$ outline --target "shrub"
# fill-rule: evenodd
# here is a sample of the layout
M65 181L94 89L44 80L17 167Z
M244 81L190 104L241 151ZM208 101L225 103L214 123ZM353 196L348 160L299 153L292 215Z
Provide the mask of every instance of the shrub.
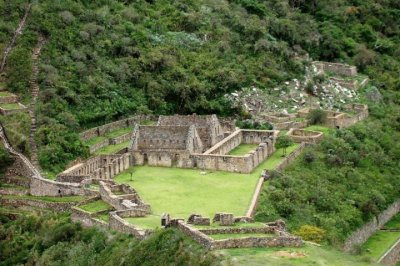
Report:
M325 124L327 120L327 113L324 111L320 109L315 109L310 112L308 116L309 123L312 125L321 124Z
M294 234L299 236L303 238L304 240L313 242L320 243L324 240L325 236L325 230L322 229L314 226L308 225L302 225L299 229L294 232Z
M279 136L276 142L276 145L275 145L277 149L283 149L283 156L286 156L286 149L292 145L293 143L293 141L289 136L285 135L281 135L283 136Z

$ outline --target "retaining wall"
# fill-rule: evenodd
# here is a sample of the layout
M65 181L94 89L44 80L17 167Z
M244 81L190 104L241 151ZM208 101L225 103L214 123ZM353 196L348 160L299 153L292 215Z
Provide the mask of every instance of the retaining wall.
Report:
M392 204L385 210L376 217L373 218L370 222L366 224L362 227L357 230L348 237L344 244L343 251L352 251L356 245L360 245L367 241L369 237L370 237L374 234L381 228L398 213L400 212L400 199Z
M378 260L378 263L382 263L380 264L395 266L399 261L400 263L400 239Z
M0 198L0 205L5 206L10 206L18 208L22 207L26 207L29 209L31 206L32 208L49 209L58 212L62 212L69 211L71 207L72 207L78 203L74 202L49 202L38 200L32 199L28 199Z

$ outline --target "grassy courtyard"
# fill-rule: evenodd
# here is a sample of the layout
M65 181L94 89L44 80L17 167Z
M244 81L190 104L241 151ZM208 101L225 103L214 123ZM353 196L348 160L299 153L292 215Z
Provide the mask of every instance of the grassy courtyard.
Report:
M215 252L226 255L230 260L235 262L234 265L248 265L257 266L272 265L276 266L317 265L323 266L327 265L334 266L357 266L378 265L371 260L370 258L362 256L354 256L339 251L332 248L323 246L319 247L307 244L302 247L294 248L247 248L229 249Z
M259 145L257 144L240 144L240 145L233 149L227 154L230 155L241 156L245 155L251 151L255 150Z
M164 168L160 167L140 166L136 166L115 177L114 180L119 183L127 183L137 190L142 199L151 205L153 215L149 217L129 219L130 222L142 228L153 228L159 226L161 215L166 212L175 218L188 218L190 214L196 213L208 217L212 218L215 213L220 212L227 212L232 213L237 216L245 215L247 209L249 205L258 179L262 169L272 169L283 160L282 151L279 150L261 164L250 174L243 174L218 171L208 171L204 174L201 170L197 169ZM299 146L296 144L287 149L289 153ZM133 178L131 182L129 173L133 170Z
M12 94L6 91L0 91L0 97L3 97L12 96Z
M21 109L22 107L17 103L11 103L7 104L0 104L0 106L2 109L9 110Z
M369 256L375 260L378 260L396 241L400 239L400 232L379 231L368 239L368 241L363 244L362 247L363 254Z

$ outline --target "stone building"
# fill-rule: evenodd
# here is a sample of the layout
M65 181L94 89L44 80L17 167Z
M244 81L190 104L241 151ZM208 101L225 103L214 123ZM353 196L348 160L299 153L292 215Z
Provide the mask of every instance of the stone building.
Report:
M146 164L154 166L164 166L169 167L173 166L178 167L192 167L193 164L190 158L190 154L195 153L199 153L203 151L203 144L197 131L196 127L193 125L181 126L150 126L136 125L132 137L132 143L130 149L133 159L133 164L138 165L142 165Z
M202 141L204 150L203 151L211 147L220 141L224 138L224 131L216 115L199 115L193 114L191 115L184 115L164 116L160 116L157 125L160 126L187 126L194 125Z

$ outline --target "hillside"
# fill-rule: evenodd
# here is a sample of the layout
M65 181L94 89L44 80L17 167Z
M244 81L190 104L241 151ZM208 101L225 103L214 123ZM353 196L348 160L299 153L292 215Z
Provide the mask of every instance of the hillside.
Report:
M283 219L291 232L309 240L316 240L302 231L306 225L318 231L318 242L324 247L306 246L301 250L311 256L304 263L326 264L317 257L340 258L339 249L351 234L377 216L400 197L400 2L396 0L311 0L168 0L36 1L0 1L0 58L5 66L0 72L0 96L16 95L18 100L1 106L25 111L0 116L1 125L14 148L26 155L48 178L53 178L72 164L100 154L109 155L129 146L130 142L126 140L118 146L106 146L91 155L90 144L132 133L133 127L112 131L95 139L84 139L78 134L88 129L135 115L216 114L221 118L236 119L236 126L249 129L271 129L271 124L262 120L262 114L271 112L295 114L300 108L315 106L333 111L343 111L347 103L368 104L369 118L345 129L314 128L325 132L323 141L308 148L284 171L272 171L272 178L264 184L255 216L256 221L262 223ZM254 249L209 253L176 230L161 231L143 243L121 235L111 236L103 232L83 229L73 224L63 215L53 217L52 231L61 230L62 246L47 240L38 217L13 221L15 217L6 210L1 217L1 242L12 238L14 228L23 228L25 237L33 242L22 247L14 261L10 251L17 242L6 245L0 257L6 264L55 261L58 254L78 243L93 256L93 263L113 265L106 257L113 252L119 254L120 263L125 264L124 257L136 260L123 249L128 247L139 255L133 266L149 259L148 265L154 265L176 255L171 264L209 265L228 258L224 263L240 264L259 263L266 255L269 263L276 263L276 259ZM368 86L347 90L331 81L333 73L322 74L314 69L314 61L335 62L357 66L358 74L353 78L361 82L369 80ZM180 193L183 201L192 187L190 182L178 188L180 175L200 176L204 172L138 168L137 173L178 178L158 191ZM153 177L132 180L132 172L127 171L116 178L135 187L136 181L140 192L161 206L173 205L155 192ZM230 193L220 194L204 187L216 183L213 172L198 188L208 192L207 200L214 203L212 210L205 205L204 211L210 216L224 206L233 206ZM255 184L249 182L234 188L241 193L236 207L242 212L247 203L247 196ZM14 161L0 145L0 177ZM364 257L345 255L343 263L371 264L371 260ZM231 155L245 155L259 144L250 144L245 151L233 150ZM71 257L82 258L76 249L67 254ZM26 19L20 32L14 32L25 15ZM161 250L165 251L159 259L149 256ZM195 205L187 202L184 215ZM250 175L253 183L260 173L254 172ZM24 223L35 224L34 229L24 228ZM156 205L157 223L162 212ZM27 213L17 211L16 216L26 217ZM363 256L368 253L360 247L358 253ZM227 202L217 204L223 197ZM77 265L89 262L82 259ZM152 126L155 121L144 121ZM296 122L305 122L298 117ZM43 234L35 238L34 233Z

